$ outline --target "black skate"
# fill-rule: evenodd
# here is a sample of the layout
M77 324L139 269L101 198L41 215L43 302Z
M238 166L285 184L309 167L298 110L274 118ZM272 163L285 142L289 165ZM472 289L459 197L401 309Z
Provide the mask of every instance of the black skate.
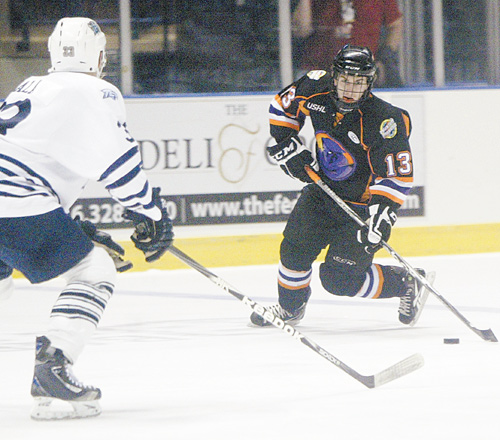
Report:
M98 401L101 397L101 391L97 388L83 385L74 376L71 370L71 362L66 358L61 350L53 348L48 338L44 336L36 338L36 358L31 393L35 400L35 406L30 417L36 420L52 420L72 418L82 418L96 416L102 412ZM68 402L73 410L62 409L50 407L53 402Z
M406 292L400 299L399 314L399 319L402 323L410 326L414 326L418 320L422 311L429 294L429 290L412 275L408 272L404 279ZM423 269L417 269L415 270L426 279L431 285L435 277L435 272L426 273Z
M278 304L269 307L265 307L266 311L264 314L268 311L275 315L280 320L287 324L297 324L301 321L305 314L306 302L298 308L292 311L288 311L283 308ZM261 327L274 325L269 321L255 312L253 312L250 318L252 324ZM272 320L272 315L268 317Z

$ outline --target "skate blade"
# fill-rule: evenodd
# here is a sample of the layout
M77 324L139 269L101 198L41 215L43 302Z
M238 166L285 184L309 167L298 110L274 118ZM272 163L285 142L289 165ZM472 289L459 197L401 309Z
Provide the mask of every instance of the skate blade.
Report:
M31 414L31 419L39 421L61 420L70 419L77 419L82 418L95 417L101 414L101 409L98 401L65 401L48 397L35 397L35 404Z

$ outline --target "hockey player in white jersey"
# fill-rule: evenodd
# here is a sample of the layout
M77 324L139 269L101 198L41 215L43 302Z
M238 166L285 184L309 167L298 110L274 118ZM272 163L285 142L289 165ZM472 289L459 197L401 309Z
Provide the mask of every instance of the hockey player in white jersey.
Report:
M127 130L123 97L116 87L100 78L106 59L105 47L106 39L96 22L87 18L63 18L57 24L48 42L52 68L48 75L31 77L22 82L7 98L0 109L0 296L8 296L13 290L12 271L17 268L31 283L39 283L61 276L67 283L52 308L47 333L36 338L36 359L31 392L36 402L32 415L33 419L46 419L95 416L100 413L99 400L102 392L97 388L84 385L74 377L71 368L96 328L114 289L116 270L110 255L124 253L120 246L88 224L73 220L67 213L88 181L97 181L104 185L112 197L125 207L125 216L133 222L136 231L131 238L137 247L145 253L147 261L154 261L166 252L173 240L172 223L161 201L158 188L152 188L143 170L138 144ZM69 410L55 411L51 405L54 400L67 401ZM103 244L107 249L94 245L93 241Z

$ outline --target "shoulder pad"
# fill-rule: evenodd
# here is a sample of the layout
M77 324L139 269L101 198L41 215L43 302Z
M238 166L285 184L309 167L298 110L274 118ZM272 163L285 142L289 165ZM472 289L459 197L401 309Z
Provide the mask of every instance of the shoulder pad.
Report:
M296 84L297 86L297 95L308 97L312 95L326 92L330 91L331 87L331 78L330 74L326 71L322 70L314 70L310 71L298 80Z
M328 75L328 72L324 70L311 70L313 71L309 71L306 75L309 79L317 81L324 77L326 75Z
M392 139L398 132L398 125L401 125L400 130L405 126L406 135L409 136L412 128L410 115L406 110L395 106L384 100L372 94L369 99L364 102L360 108L367 117L379 124L379 132L384 139Z
M396 107L390 103L372 94L371 94L369 98L361 104L361 108L364 113L372 113L380 115L388 115L401 114L401 112L406 112L403 109Z

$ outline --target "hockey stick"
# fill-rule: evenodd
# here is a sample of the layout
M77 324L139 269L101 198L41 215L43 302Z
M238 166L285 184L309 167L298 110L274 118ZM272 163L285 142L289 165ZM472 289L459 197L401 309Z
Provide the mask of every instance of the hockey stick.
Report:
M473 327L469 321L450 303L438 292L426 278L421 275L386 242L382 240L381 245L410 273L431 292L463 322L470 329L484 340L494 342L499 342L491 329L483 330ZM313 169L306 165L305 169L307 173L312 180L317 185L329 196L355 221L363 228L367 228L368 226L351 207L328 186L323 181Z
M299 341L364 385L369 388L375 388L407 374L423 366L424 360L421 354L415 354L374 375L366 376L357 372L307 337L302 334L292 326L283 322L282 320L264 307L246 296L231 286L225 281L216 275L174 246L173 245L168 248L172 254L191 267L199 272L225 291L241 301L256 313L264 317L276 327L280 329L290 336Z

